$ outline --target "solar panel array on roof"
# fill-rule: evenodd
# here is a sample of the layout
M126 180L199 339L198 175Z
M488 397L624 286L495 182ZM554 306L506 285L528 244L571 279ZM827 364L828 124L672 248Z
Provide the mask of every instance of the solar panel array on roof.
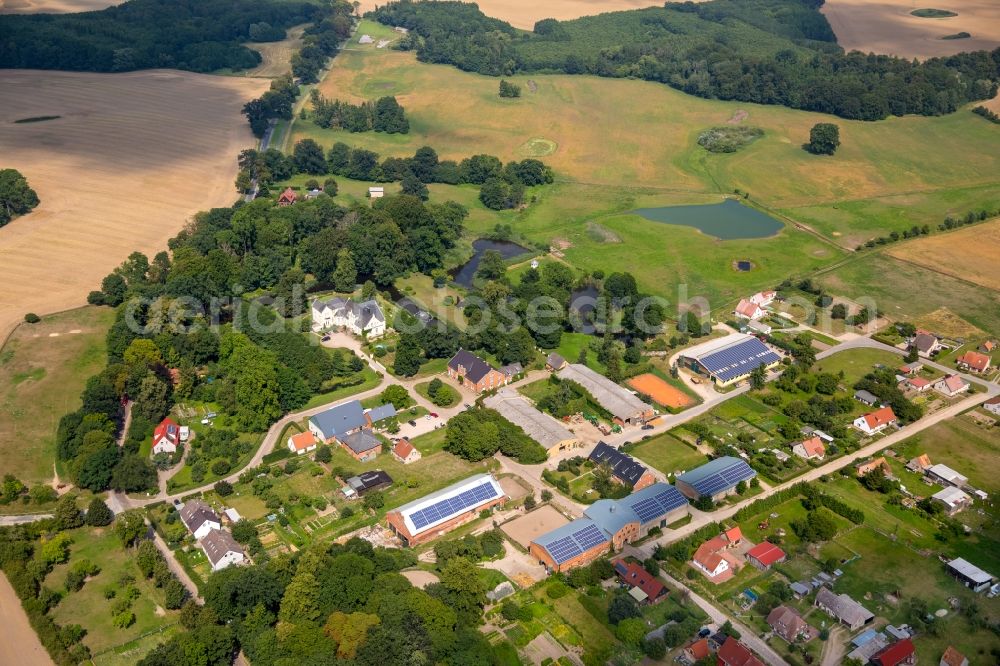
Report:
M746 481L755 476L754 470L744 461L738 458L728 457L723 457L710 462L703 466L685 474L680 475L677 479L690 485L701 495L711 496L733 487L741 481Z
M664 484L659 484L667 487L663 490L650 497L643 498L633 502L629 502L629 498L622 500L636 513L641 523L645 524L662 516L675 509L687 504L687 500L675 487Z
M558 565L570 560L599 545L606 543L608 539L598 527L590 521L584 519L578 522L586 524L567 535L543 545ZM572 529L573 522L565 527Z
M469 509L498 497L498 493L495 486L490 480L463 492L454 497L444 499L414 512L410 517L416 529L421 530L430 525L450 518Z
M757 367L780 361L780 357L756 337L748 337L741 341L708 353L697 359L700 364L720 381L725 382L737 377L748 374Z

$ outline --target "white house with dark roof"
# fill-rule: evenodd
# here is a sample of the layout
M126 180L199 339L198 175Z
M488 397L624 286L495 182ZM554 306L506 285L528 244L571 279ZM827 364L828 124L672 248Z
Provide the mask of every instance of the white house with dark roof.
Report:
M378 303L374 300L359 302L338 297L334 297L326 300L317 299L312 305L312 314L313 328L318 331L322 331L340 328L347 330L358 336L365 335L370 338L375 338L384 335L386 331L386 322L385 317Z
M219 571L233 565L242 564L245 560L245 553L242 546L237 542L228 531L218 530L213 530L200 540L200 545L211 565L212 571Z
M211 532L221 529L221 521L218 515L203 501L195 499L187 502L181 507L179 514L182 522L189 531L197 540L201 540Z

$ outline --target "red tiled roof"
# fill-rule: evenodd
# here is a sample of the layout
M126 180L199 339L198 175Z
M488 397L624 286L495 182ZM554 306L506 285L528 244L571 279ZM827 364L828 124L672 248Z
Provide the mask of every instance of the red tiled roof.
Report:
M973 351L968 351L955 361L961 365L965 365L975 370L980 371L986 370L989 366L991 361L990 357L981 353Z
M392 452L397 456L404 459L408 457L412 452L414 448L407 438L402 438L394 445Z
M741 530L739 526L735 526L725 531L725 536L727 540L731 543L735 543L738 541L742 540L743 536Z
M780 561L786 557L785 552L778 546L769 542L765 541L757 545L746 553L746 557L755 559L765 566L770 566Z
M732 637L728 637L724 644L718 649L717 656L720 664L727 666L764 666L764 663L759 659L745 646L736 639Z
M651 575L643 568L634 562L626 563L620 561L620 564L624 565L624 570L616 569L622 581L634 587L637 587L642 590L650 601L654 601L664 594L666 588L656 577Z
M984 404L992 405L995 404L1000 404L1000 395L998 395L986 401L985 402Z
M747 299L741 299L735 310L736 313L744 316L750 318L754 317L760 308L758 305Z
M306 431L293 436L290 438L293 446L296 451L300 451L305 450L316 444L316 439L314 435L311 431Z
M966 661L966 657L952 646L949 646L943 654L940 660L942 664L947 664L947 666L961 666Z
M941 381L949 392L954 392L961 390L967 386L967 382L961 377L955 374L944 377Z
M720 536L716 536L700 545L693 556L694 561L710 571L714 571L723 558L717 553L726 548L727 544L726 540Z
M896 416L890 407L884 407L865 415L864 418L869 428L872 429L896 421Z
M153 440L154 445L162 439L166 438L175 443L176 443L178 435L178 425L171 418L167 417L154 429Z
M915 377L907 380L907 384L908 384L914 388L923 388L930 384L930 380L922 377Z
M872 657L871 661L881 666L896 666L901 663L914 654L914 647L910 639L906 638L890 645L882 650Z
M282 193L279 197L279 201L290 201L294 202L297 198L297 194L291 187L287 187Z
M703 638L693 643L687 647L687 649L695 660L699 660L708 656L710 652L707 639Z
M801 442L802 445L808 456L825 456L825 447L822 441L819 437L812 437Z

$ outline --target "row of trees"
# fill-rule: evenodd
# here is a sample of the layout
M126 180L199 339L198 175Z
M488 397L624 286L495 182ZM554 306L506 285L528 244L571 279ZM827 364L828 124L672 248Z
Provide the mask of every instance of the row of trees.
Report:
M255 67L262 61L259 53L243 45L247 41L271 41L284 38L286 28L314 20L323 10L314 3L270 0L202 0L196 3L180 3L169 0L132 0L98 11L64 14L0 15L0 68L54 69L76 71L116 72L152 68L171 68L209 73L224 68L236 70Z
M405 111L393 95L382 97L373 102L363 102L359 104L353 104L339 100L329 100L323 97L317 89L313 89L310 96L312 107L311 118L316 125L325 129L343 129L354 133L370 131L405 134L409 132L409 122L406 118Z
M461 69L500 77L518 72L556 71L612 77L633 77L656 81L701 97L780 105L867 120L907 114L936 115L953 112L968 102L993 97L1000 77L1000 49L918 61L854 52L845 54L835 43L835 35L819 9L821 3L796 0L755 0L737 3L729 0L714 0L702 3L676 3L561 22L550 19L538 22L533 33L518 33L509 24L484 16L478 9L455 2L389 3L371 14L382 23L409 28L409 34L398 47L415 50L420 61L453 64Z
M29 185L25 177L16 169L0 169L0 227L4 226L15 217L29 212L39 204L39 199L36 193Z

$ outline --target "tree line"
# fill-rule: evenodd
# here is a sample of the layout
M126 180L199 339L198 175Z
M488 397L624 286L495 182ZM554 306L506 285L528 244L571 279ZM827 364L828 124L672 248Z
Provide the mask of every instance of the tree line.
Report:
M568 21L540 20L531 33L518 33L509 24L484 16L475 5L452 2L397 2L384 5L368 15L384 24L409 28L409 34L397 47L416 51L419 61L452 64L462 69L498 77L523 72L549 71L657 81L698 97L779 105L837 115L849 119L875 120L904 114L937 115L954 112L967 102L992 98L1000 81L1000 48L920 61L856 52L842 52L817 0L712 0L704 3L670 2L661 7L615 12Z
M474 155L457 162L453 160L441 160L433 148L426 146L419 148L411 158L387 157L381 160L377 152L360 148L352 148L343 142L336 142L326 154L316 141L306 138L295 143L290 161L278 166L281 173L295 172L316 175L333 174L357 180L380 182L401 182L403 193L428 199L427 184L435 183L480 185L480 199L484 205L495 210L515 208L523 204L527 187L552 183L554 178L551 168L539 160L530 158L504 165L498 157L485 154ZM281 161L268 150L261 158L271 177L275 172L268 167L268 159L273 165ZM248 182L252 174L249 170L242 182ZM265 172L259 168L256 173Z
M10 222L14 217L28 213L36 207L40 202L36 193L29 185L25 177L18 170L7 168L9 169L0 169L0 228Z
M311 118L316 125L325 129L343 129L354 133L370 131L405 134L409 132L409 123L405 115L405 111L393 95L382 97L373 102L363 102L359 104L353 104L339 100L328 100L316 89L312 89L310 97L312 107Z
M65 14L0 15L0 68L22 68L104 72L127 71L152 68L172 68L200 72L210 72L225 68L237 70L255 67L261 62L261 55L242 44L248 41L275 41L283 38L287 28L314 20L321 11L320 6L309 2L286 2L274 0L200 0L196 2L178 2L174 0L130 0L119 5L96 11Z

